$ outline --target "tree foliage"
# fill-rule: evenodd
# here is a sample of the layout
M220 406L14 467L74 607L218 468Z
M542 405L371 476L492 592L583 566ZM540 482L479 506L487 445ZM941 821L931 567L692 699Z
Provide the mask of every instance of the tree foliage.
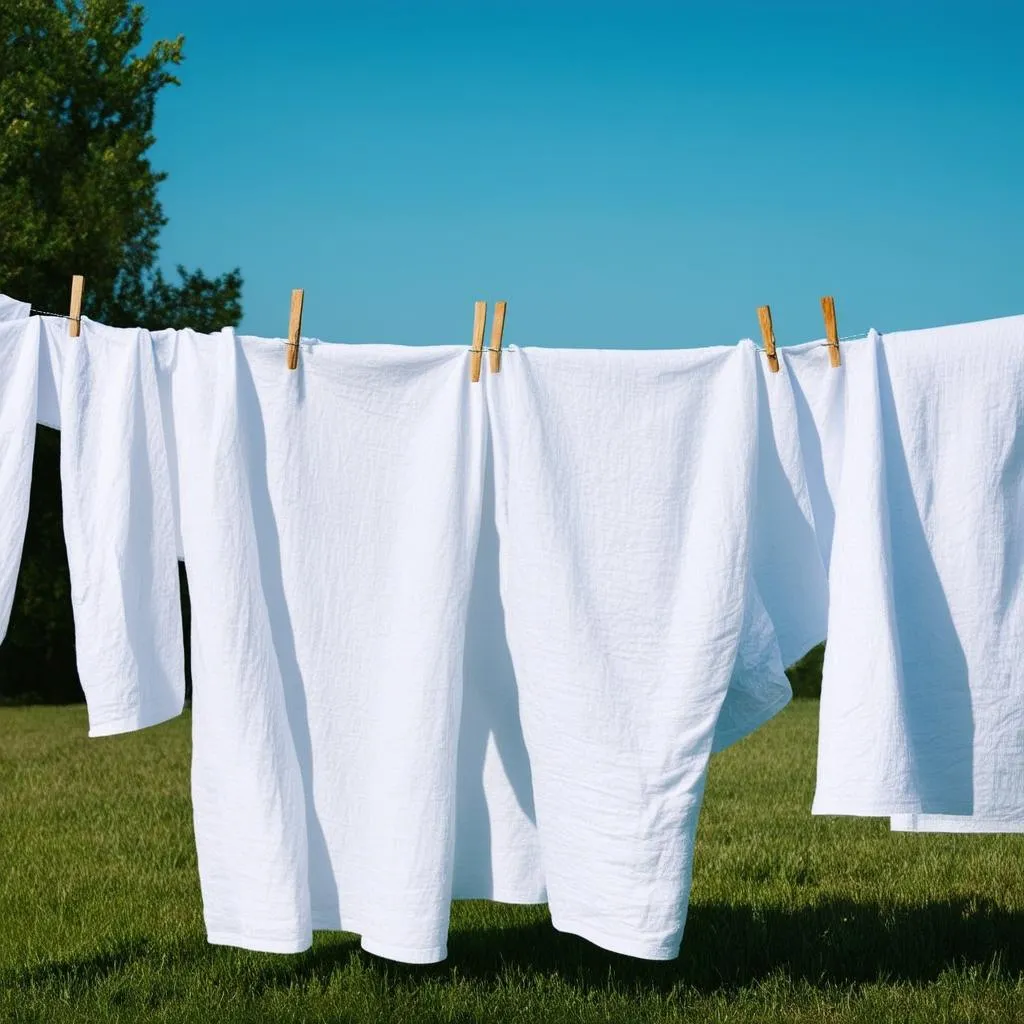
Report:
M157 193L164 176L150 165L156 100L163 89L178 82L174 72L183 60L183 39L161 40L142 50L144 8L127 0L0 0L0 291L31 302L37 310L66 311L72 273L86 274L85 314L114 326L191 327L205 332L240 321L242 274L236 269L212 278L200 271L177 267L177 280L168 280L157 266L159 234L166 221ZM49 699L74 698L79 692L73 669L73 636L66 558L62 535L57 462L59 440L52 432L40 427L33 475L32 510L15 607L6 642L0 650L0 696L29 693Z

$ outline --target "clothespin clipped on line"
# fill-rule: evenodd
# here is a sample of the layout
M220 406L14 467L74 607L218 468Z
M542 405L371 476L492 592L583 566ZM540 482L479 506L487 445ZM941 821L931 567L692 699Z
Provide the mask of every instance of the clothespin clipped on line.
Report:
M483 344L486 322L487 302L479 301L475 303L473 338L470 365L471 382L479 383L482 365ZM507 305L507 301L496 301L492 326L491 344L488 350L490 361L490 373L500 373L503 334Z
M292 292L291 301L288 338L286 349L286 365L289 370L296 370L298 365L299 348L304 297L304 289L294 289Z
M73 275L71 293L69 317L69 337L80 337L81 319L81 312L84 289L84 275Z
M758 307L757 311L766 355L768 360L768 364L770 372L779 372L780 368L776 347L771 314L769 305Z
M496 374L500 372L503 334L507 305L507 301L497 301L495 305L494 318L492 322L492 332L490 352L490 372Z
M480 380L484 333L486 324L487 304L483 301L476 301L474 308L474 321L470 365L470 375L472 383L476 383Z
M839 341L834 299L832 296L823 296L820 301L825 322L827 342L829 349L830 363L832 368L838 368L841 364Z

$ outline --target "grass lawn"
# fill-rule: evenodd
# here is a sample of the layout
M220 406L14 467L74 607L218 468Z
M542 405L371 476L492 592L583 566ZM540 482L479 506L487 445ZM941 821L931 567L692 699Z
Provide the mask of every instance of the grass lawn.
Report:
M189 716L140 734L88 741L84 708L0 708L0 1021L432 1021L871 1021L1024 1020L1024 836L892 835L882 820L818 819L811 815L818 702L798 700L762 731L714 759L701 823L690 912L681 957L664 965L615 956L551 929L545 909L461 902L454 906L448 961L431 967L403 967L365 955L350 934L318 934L312 951L279 957L206 945L189 811Z

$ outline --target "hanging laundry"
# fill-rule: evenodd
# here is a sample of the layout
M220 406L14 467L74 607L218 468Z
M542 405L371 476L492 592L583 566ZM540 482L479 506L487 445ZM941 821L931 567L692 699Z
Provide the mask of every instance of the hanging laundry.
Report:
M462 719L460 726L454 883L453 898L490 899L505 902L535 904L547 901L529 757L522 732L519 689L507 640L499 590L499 545L495 522L493 460L489 459L485 483L481 529L469 614ZM778 710L790 694L782 682L784 663L771 622L756 586L752 584L736 663L714 731L713 751L724 749L747 735ZM782 504L767 487L758 504L777 523ZM803 574L790 574L798 592L808 590ZM765 458L758 478L768 480L769 460ZM814 644L802 648L797 641L793 661ZM800 561L796 558L788 567L779 566L780 577ZM815 608L823 629L825 610ZM765 559L766 580L772 568Z
M825 639L828 613L827 548L831 532L831 511L815 465L815 454L820 462L821 436L816 420L807 414L806 404L786 366L782 348L777 350L781 372L770 372L766 358L759 358L759 399L757 492L753 526L752 568L764 606L775 631L784 665L791 665ZM833 373L820 389L830 395L835 389L836 377Z
M184 699L184 664L179 588L174 547L174 515L152 343L148 331L104 327L83 317L81 334L65 345L60 390L60 465L64 533L67 546L79 677L87 699L91 737L131 731L162 722L181 713Z
M284 372L283 344L226 332L209 337L179 331L172 352L157 353L172 401L182 544L192 597L194 814L206 920L210 941L271 951L298 951L310 945L312 928L358 931L366 950L398 961L429 962L444 959L453 877L456 772L467 610L479 527L484 459L483 395L470 387L466 349L304 344L296 373Z
M265 436L236 336L230 328L216 335L168 331L153 335L159 383L165 407L173 491L179 494L178 514L187 567L191 607L192 731L192 791L194 824L205 919L210 941L272 952L296 952L311 942L306 796L264 589L255 503L266 496ZM271 531L264 538L268 564L276 533L272 515L264 504L260 526ZM327 539L323 530L317 541L322 557Z
M23 320L30 316L31 308L30 303L19 301L0 293L0 321Z
M823 684L815 813L894 816L893 828L910 831L1005 831L1024 821L1024 605L1024 419L1024 317L931 330L877 336L844 347L845 423L840 455L835 444L836 398L823 349L786 350L784 358L817 415L830 454L821 462L836 512L831 544L829 625ZM815 446L805 445L811 464Z
M533 792L532 772L522 730L519 687L509 651L499 587L499 544L495 521L493 458L488 457L483 495L480 535L469 605L458 757L457 798L453 899L485 899L518 904L537 904L547 901Z
M679 352L587 352L532 349L508 349L500 376L490 375L486 384L493 432L502 599L532 780L547 895L554 925L617 952L656 960L677 956L686 914L696 827L709 758L746 627L766 619L752 603L751 544L757 450L757 353L750 341L732 348ZM752 699L732 724L732 739L755 727L786 703L790 695L774 636L763 636L752 647L774 646L774 657L753 659Z
M902 490L913 495L932 564L950 611L944 617L935 612L935 630L951 622L963 652L973 717L973 809L971 815L929 814L895 815L892 829L911 832L1024 832L1024 428L1024 316L958 327L883 335L886 372L908 469ZM901 630L913 631L919 623L901 624ZM948 361L948 346L959 349L954 358ZM923 355L930 350L934 366Z
M39 340L39 318L12 319L0 321L0 642L6 635L14 600L28 516L35 435Z
M38 424L60 430L60 395L64 364L68 347L78 343L78 337L69 337L67 320L61 317L45 316L40 318L39 372L37 419Z
M42 317L38 315L33 318L40 329L37 418L37 423L56 429L60 427L59 390L65 347L77 340L68 336L68 318L47 315ZM0 321L27 319L31 313L31 304L0 294Z

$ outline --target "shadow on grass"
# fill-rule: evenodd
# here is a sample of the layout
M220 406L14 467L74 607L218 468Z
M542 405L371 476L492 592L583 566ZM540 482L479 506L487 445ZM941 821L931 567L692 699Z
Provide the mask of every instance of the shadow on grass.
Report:
M448 959L442 964L422 966L395 964L364 953L353 936L337 937L297 956L255 955L208 946L200 939L171 944L136 940L91 957L43 963L6 973L0 984L80 992L144 959L154 971L209 974L220 990L236 985L249 995L326 979L337 971L352 968L382 973L389 982L413 987L423 981L467 980L488 984L520 974L554 975L583 990L631 990L662 994L681 984L706 993L739 989L777 972L794 981L845 986L872 982L930 983L949 967L995 967L1005 975L1024 976L1024 915L1011 913L988 902L959 901L916 907L887 907L838 901L797 909L707 905L691 907L681 957L669 962L648 962L608 953L574 936L557 933L546 920L519 926L456 932L450 938ZM233 957L252 958L244 971L219 969Z
M680 958L665 962L642 961L602 951L584 940L556 932L547 921L518 928L455 934L449 943L449 961L432 969L483 980L496 979L510 968L559 975L586 988L638 988L665 991L680 983L706 992L742 987L779 971L794 981L842 985L872 982L929 982L951 966L994 965L1013 975L1024 975L1024 915L1007 911L987 901L958 901L914 907L885 907L842 900L803 908L757 908L719 904L691 906Z
M143 938L121 941L97 953L67 959L43 961L21 969L8 970L0 972L0 989L50 988L57 987L73 992L96 984L127 969L132 965L153 955L159 956L162 951L159 945Z

